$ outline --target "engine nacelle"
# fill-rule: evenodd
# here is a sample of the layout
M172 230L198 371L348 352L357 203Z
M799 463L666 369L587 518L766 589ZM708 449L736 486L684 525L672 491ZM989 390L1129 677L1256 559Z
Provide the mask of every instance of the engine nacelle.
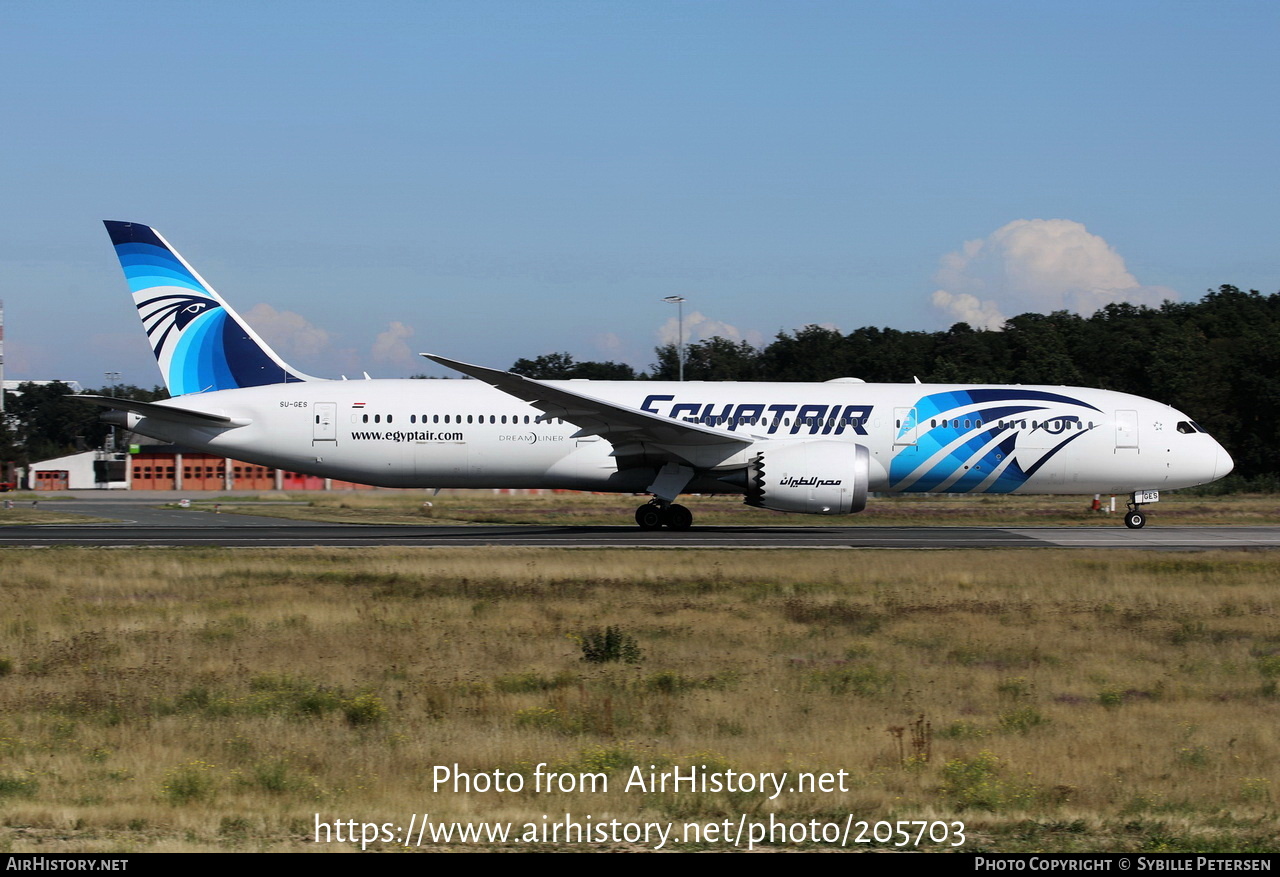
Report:
M870 456L866 446L839 441L807 441L766 446L749 460L745 504L773 510L811 514L840 515L860 512L865 508L868 492Z

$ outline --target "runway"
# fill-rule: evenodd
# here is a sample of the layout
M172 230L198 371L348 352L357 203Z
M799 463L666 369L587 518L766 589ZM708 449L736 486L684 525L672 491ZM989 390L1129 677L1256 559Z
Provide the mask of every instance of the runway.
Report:
M0 547L96 546L101 547L188 546L217 547L438 547L487 546L544 547L919 549L1067 547L1178 550L1280 548L1280 527L1151 527L1131 531L1121 526L1008 528L994 527L837 527L719 526L697 527L685 532L641 531L633 526L460 525L406 526L325 524L195 510L155 508L153 500L59 500L56 509L116 519L116 523L4 526L0 516Z

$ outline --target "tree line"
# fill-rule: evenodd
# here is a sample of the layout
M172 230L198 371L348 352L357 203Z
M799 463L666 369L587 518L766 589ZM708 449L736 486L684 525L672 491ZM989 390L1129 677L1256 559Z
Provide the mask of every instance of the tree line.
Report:
M0 462L12 462L23 466L73 453L102 447L112 427L100 421L100 416L104 409L76 400L74 391L65 383L53 382L48 384L26 383L19 384L16 392L5 393L5 417L0 419ZM159 386L149 389L123 384L112 387L86 390L85 393L146 401L168 398L167 390Z

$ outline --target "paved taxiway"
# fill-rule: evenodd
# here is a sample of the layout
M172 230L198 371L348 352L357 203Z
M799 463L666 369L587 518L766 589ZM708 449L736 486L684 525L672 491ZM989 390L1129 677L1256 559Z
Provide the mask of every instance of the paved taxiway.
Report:
M400 526L325 524L197 510L155 508L156 499L63 499L44 507L116 520L113 524L5 526L0 512L0 547L79 546L181 546L272 547L346 546L442 547L500 545L530 547L633 547L882 548L917 549L1054 547L1151 549L1280 548L1280 527L1161 527L1157 524L1141 530L1128 530L1115 524L1102 527L1059 528L720 526L698 527L686 532L644 532L630 526L462 525Z

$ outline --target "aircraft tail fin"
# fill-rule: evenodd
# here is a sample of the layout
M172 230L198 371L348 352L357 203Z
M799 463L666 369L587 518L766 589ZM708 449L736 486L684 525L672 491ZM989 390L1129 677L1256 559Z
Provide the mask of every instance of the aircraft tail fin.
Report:
M315 380L286 364L154 229L134 222L104 221L107 228L169 392L173 396L199 392Z

